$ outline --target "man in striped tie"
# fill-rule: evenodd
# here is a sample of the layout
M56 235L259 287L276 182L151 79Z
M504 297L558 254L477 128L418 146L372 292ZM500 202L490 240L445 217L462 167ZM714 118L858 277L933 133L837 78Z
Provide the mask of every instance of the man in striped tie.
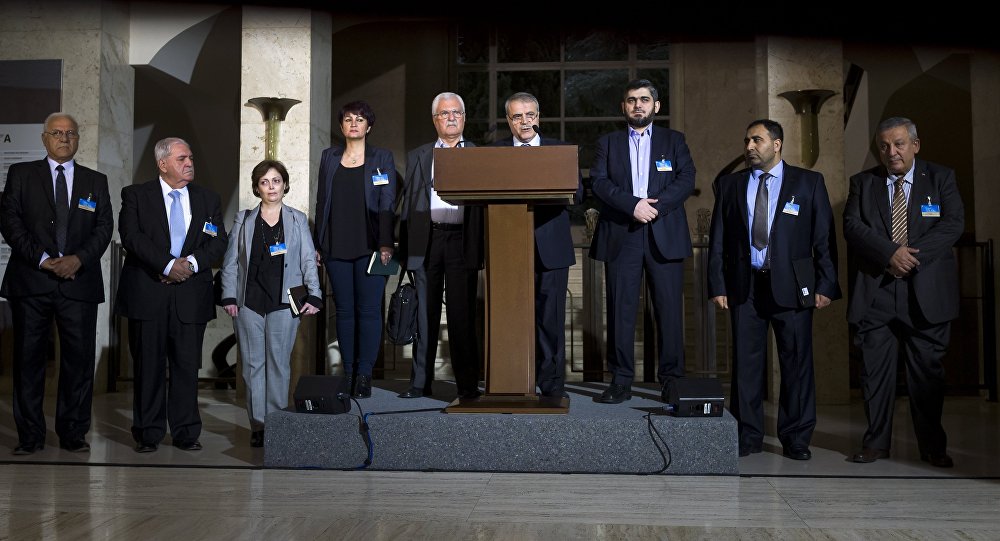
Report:
M850 178L850 190L844 213L844 233L852 259L848 270L853 274L847 315L863 358L861 377L868 427L863 437L862 450L851 457L854 462L865 463L889 457L900 341L906 345L906 379L920 459L936 467L951 467L953 462L946 452L947 438L941 422L945 379L942 361L950 339L950 321L959 316L959 296L957 266L952 247L964 231L964 209L952 169L914 158L921 148L915 124L907 118L895 117L882 121L876 130L876 143L882 165L857 174Z

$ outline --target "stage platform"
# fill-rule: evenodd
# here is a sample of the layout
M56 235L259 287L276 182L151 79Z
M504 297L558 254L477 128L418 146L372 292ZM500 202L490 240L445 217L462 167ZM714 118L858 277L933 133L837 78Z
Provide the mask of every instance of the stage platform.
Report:
M726 410L721 417L676 417L666 414L655 390L634 389L632 399L616 406L593 402L607 384L585 384L569 385L570 409L567 415L525 414L455 414L442 412L454 396L445 389L439 392L440 381L433 397L402 399L396 396L400 390L374 386L372 398L352 402L352 411L337 415L297 413L290 411L273 412L266 417L265 468L367 469L380 470L506 472L738 475L737 422ZM360 427L362 417L366 419L372 446L370 455Z

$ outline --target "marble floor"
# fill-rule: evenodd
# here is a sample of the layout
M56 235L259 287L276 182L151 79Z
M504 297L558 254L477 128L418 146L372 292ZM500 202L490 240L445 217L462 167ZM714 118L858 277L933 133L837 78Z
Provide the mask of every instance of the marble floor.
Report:
M51 431L45 449L26 458L9 455L16 443L9 394L0 399L0 539L416 539L963 539L1000 540L1000 406L978 398L949 398L944 409L954 469L935 469L917 459L905 398L897 403L893 458L862 466L845 461L860 440L865 417L859 400L844 406L821 406L811 461L797 462L781 457L777 441L770 437L763 453L740 459L740 476L701 477L697 476L576 475L294 470L263 470L263 450L250 448L247 418L234 392L205 389L199 394L204 424L202 452L184 452L165 444L151 454L134 453L128 428L131 415L130 392L96 396L90 454L73 454L60 449Z

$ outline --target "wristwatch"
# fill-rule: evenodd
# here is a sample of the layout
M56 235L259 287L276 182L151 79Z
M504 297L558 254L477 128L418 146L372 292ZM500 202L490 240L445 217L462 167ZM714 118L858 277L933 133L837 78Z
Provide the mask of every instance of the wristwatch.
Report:
M189 261L189 269L192 273L193 272L195 271L195 267L194 264Z

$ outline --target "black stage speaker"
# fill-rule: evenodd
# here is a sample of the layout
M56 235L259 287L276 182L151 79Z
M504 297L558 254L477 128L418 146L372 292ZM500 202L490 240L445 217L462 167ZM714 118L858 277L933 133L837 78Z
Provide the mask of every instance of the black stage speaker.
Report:
M347 388L347 378L339 376L317 375L302 375L299 379L293 395L296 412L304 413L342 414L350 411L351 407L349 390Z
M668 406L672 409L671 413L676 416L683 417L722 417L724 406L724 397L721 382L715 378L681 378L672 381L668 389Z

